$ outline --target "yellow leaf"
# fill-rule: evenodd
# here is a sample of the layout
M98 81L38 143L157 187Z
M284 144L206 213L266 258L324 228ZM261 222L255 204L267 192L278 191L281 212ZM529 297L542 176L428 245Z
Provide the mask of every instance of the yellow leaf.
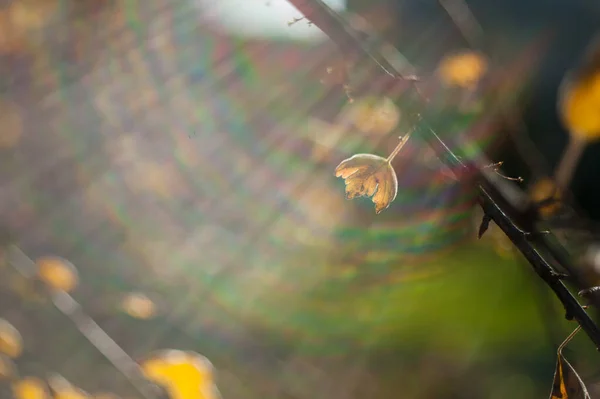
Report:
M52 289L61 291L70 292L78 285L78 274L76 268L68 261L59 257L47 256L37 259L36 263L38 267L38 275L43 282Z
M567 360L559 352L552 390L550 399L591 399L591 398L583 382L575 370Z
M444 57L439 66L438 72L442 81L448 85L466 88L473 88L479 81L486 72L488 68L488 63L486 58L482 55L475 52L468 51Z
M38 378L34 377L26 377L22 379L17 381L12 384L12 389L15 399L49 399L49 394L45 382Z
M147 378L165 388L172 399L218 399L220 395L214 383L212 364L204 357L196 353L177 350L163 350L153 354L147 359L141 363L142 370Z
M21 335L17 329L10 323L4 319L0 319L0 353L1 353L14 359L20 356L22 352L23 347L23 343Z
M375 206L376 213L379 213L388 207L390 203L394 200L397 194L398 184L396 174L389 160L372 154L358 154L341 162L337 167L335 171L335 176L343 178L345 181L347 198L350 199L356 198L361 196L370 197Z

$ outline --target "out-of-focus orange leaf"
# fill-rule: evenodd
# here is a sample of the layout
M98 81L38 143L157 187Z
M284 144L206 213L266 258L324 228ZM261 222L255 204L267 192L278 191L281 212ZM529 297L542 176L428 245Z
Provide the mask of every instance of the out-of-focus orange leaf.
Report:
M335 171L335 176L345 179L346 193L347 199L353 199L361 196L370 197L375 205L376 213L379 213L388 207L395 198L397 194L398 184L396 174L388 159L376 155L368 154L358 154L341 162L337 167Z
M555 213L560 207L560 191L552 180L548 178L544 178L539 180L533 184L529 191L530 199L536 203L545 203L538 207L538 211L545 216L549 216Z
M362 132L369 134L384 135L390 133L399 123L401 115L400 111L391 99L387 97L367 97L353 102L348 110L350 119L354 126Z
M123 311L132 317L140 319L149 319L155 316L157 311L155 303L149 298L145 294L136 292L126 294L121 303L121 307Z
M595 74L586 78L566 84L560 105L563 123L572 135L587 142L598 140L600 137L600 70Z
M564 125L569 131L572 137L587 142L594 141L600 139L600 34L589 47L581 63L578 67L566 74L561 85L558 106Z
M482 54L470 51L466 51L460 53L447 56L441 61L438 70L439 76L444 83L450 86L454 86L466 88L474 88L479 82L483 75L487 72L488 66L488 61Z
M11 387L15 399L46 399L50 398L48 389L44 381L38 378L34 377L25 377L21 379L14 382Z
M580 159L589 143L600 139L600 35L589 49L580 66L564 76L559 92L558 108L564 126L568 129L570 136L569 143L565 149L561 160L555 171L555 180L558 187L562 190L567 188L575 172Z
M0 319L0 353L1 353L14 359L20 356L22 352L23 348L23 341L21 335L17 329L10 323L4 319Z
M68 261L62 258L53 256L40 257L36 262L38 269L38 276L50 289L68 292L72 291L77 286L79 278L77 271L74 265Z
M209 360L197 353L177 350L162 350L154 353L141 363L142 370L147 378L165 388L172 399L215 399L220 398L220 394L214 383L213 367Z
M579 331L581 327L577 327L565 340L559 347L557 351L558 356L550 399L591 399L591 398L585 385L573 367L562 354L562 350L566 345L575 335Z

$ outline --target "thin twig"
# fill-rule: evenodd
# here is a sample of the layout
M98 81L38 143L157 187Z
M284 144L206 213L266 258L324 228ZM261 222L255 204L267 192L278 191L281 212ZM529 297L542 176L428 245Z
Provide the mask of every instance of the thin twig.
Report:
M411 132L409 132L401 138L400 142L398 143L394 149L387 158L387 162L391 163L395 157L409 140Z
M130 383L145 399L159 399L159 392L154 390L154 386L147 380L143 376L140 366L86 313L78 302L65 292L60 291L52 292L48 291L56 308L73 322L76 327L88 340ZM20 274L29 279L35 278L36 265L34 261L15 245L8 245L9 264Z

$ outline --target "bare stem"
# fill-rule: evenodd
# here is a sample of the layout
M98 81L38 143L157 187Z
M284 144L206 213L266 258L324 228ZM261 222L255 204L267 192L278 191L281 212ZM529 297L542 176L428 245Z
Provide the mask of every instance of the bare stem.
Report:
M562 342L557 351L558 354L561 355L564 348L574 337L581 329L581 326L577 326L575 330Z
M569 185L580 159L587 144L587 142L578 138L574 135L571 135L569 142L563 154L560 162L555 171L555 180L557 187L561 190L567 189Z
M400 141L391 153L387 158L388 163L391 163L392 161L399 152L407 142L410 137L411 131L403 136L402 137Z

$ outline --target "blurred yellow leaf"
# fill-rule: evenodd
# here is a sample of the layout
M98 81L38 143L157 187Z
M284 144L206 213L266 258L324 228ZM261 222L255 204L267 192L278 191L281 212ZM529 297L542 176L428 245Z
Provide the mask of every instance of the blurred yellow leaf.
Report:
M390 133L399 123L401 115L400 111L391 99L387 97L367 97L353 102L348 109L350 120L356 128L365 133L369 134L384 135Z
M590 44L580 64L574 69L566 74L560 87L559 104L560 113L565 126L569 131L572 138L588 142L600 139L600 33Z
M372 201L375 205L376 214L387 208L397 195L398 184L396 174L389 160L372 154L358 154L341 162L337 167L335 171L335 176L343 178L345 181L347 198L352 199L360 196L371 197Z
M123 299L121 303L121 307L123 311L132 317L140 319L150 319L156 315L156 306L152 300L142 293L133 292L126 295Z
M23 341L21 335L17 329L10 323L4 319L0 319L0 353L4 354L14 359L20 356L22 352L23 346Z
M12 384L12 389L15 399L46 399L50 398L45 382L38 378L34 377L26 377L17 381Z
M538 210L542 215L547 216L554 214L560 207L560 191L552 180L548 178L543 178L533 184L529 191L529 196L531 200L537 203L552 199L552 201L540 206Z
M0 381L8 379L12 379L16 377L17 373L17 368L12 359L5 355L0 354Z
M172 399L215 399L221 397L214 383L213 371L213 367L209 360L202 356L196 353L177 350L163 350L152 354L150 357L141 363L142 370L147 378L165 388Z
M79 388L73 385L67 380L59 374L53 374L47 379L50 387L54 394L54 399L91 399L91 396L87 393Z
M438 71L441 80L448 85L466 88L472 88L476 86L483 75L487 72L488 66L488 60L481 54L470 51L450 55L444 58L440 63Z
M587 142L593 141L600 138L600 69L594 74L565 84L560 105L563 122L565 126L572 135Z
M36 263L38 267L38 274L41 280L50 288L56 290L68 292L72 291L78 285L78 274L75 266L68 261L62 258L53 256L46 256L37 259Z

